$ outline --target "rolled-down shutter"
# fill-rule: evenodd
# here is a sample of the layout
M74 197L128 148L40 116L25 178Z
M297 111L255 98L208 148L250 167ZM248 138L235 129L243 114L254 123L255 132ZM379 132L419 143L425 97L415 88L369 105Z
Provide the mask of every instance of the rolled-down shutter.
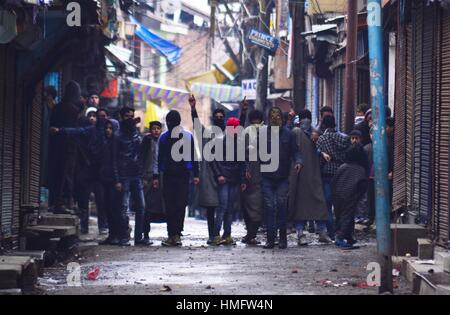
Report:
M396 123L395 134L394 162L393 195L393 199L392 203L394 211L407 207L406 190L406 166L407 154L406 134L407 130L406 125L406 118L408 114L407 101L407 91L408 79L410 84L411 80L410 76L411 74L407 69L411 59L411 51L409 50L411 38L411 32L410 28L404 28L399 30L399 35L397 38L397 70L395 106L395 119Z
M420 125L420 191L419 189L420 197L419 201L420 215L423 222L427 223L431 220L432 208L432 134L433 136L432 128L433 106L435 100L434 91L435 93L434 84L435 80L434 73L435 49L434 51L435 37L434 29L435 21L435 5L426 5L424 12L423 37L422 82L422 97Z
M1 204L0 214L2 242L6 248L11 248L14 236L13 230L14 190L14 127L15 123L14 110L14 81L15 83L14 68L15 64L14 49L12 45L0 45L0 78L1 76L0 86L2 99L0 100L1 108L1 114L0 129L2 129L1 148L2 161L0 168L2 169L0 178L1 184L0 204Z
M450 105L450 10L443 10L441 18L442 26L440 33L440 47L441 57L438 66L439 71L437 79L439 84L438 93L439 100L437 105L438 111L436 116L435 151L435 198L436 202L434 206L433 217L433 228L438 242L443 245L447 245L450 239L449 224L449 165Z

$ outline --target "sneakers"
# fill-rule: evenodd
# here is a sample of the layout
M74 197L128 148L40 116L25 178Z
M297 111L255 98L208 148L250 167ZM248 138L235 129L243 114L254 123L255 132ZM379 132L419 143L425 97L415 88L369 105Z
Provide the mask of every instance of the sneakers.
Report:
M274 242L269 241L267 242L266 243L263 248L266 249L274 249L275 247L275 246Z
M117 245L119 242L118 238L114 237L109 237L104 240L99 242L98 244L101 246L113 245Z
M325 231L321 231L319 234L319 242L322 243L329 244L333 243L333 241L328 235Z
M336 238L335 245L340 248L343 249L347 250L352 249L358 249L358 247L356 247L352 244L351 244L346 240L344 240Z
M250 238L247 236L243 238L241 242L244 244L245 244L249 246L256 246L262 244L255 238Z
M298 234L298 238L297 243L299 247L301 247L308 246L309 244L306 238L306 235L302 233L303 234Z
M227 246L232 246L236 245L236 243L232 237L230 236L229 237L223 238L222 239L221 244Z
M175 237L170 237L162 242L161 245L167 247L173 247L182 246L181 240L179 236L173 236Z
M130 241L129 239L123 239L119 241L118 245L121 246L126 247L131 246Z
M107 228L103 228L99 229L99 235L107 235L109 233Z
M135 246L149 246L153 245L153 241L152 243L149 238L145 238L137 241L135 241Z

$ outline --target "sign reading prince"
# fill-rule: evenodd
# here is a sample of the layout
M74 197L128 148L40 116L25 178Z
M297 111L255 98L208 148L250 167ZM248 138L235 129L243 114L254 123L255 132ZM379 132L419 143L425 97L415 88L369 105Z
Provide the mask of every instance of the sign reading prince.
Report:
M251 29L247 37L248 41L253 44L260 46L269 51L270 54L274 55L276 52L279 46L279 39L268 34L259 31L255 29Z

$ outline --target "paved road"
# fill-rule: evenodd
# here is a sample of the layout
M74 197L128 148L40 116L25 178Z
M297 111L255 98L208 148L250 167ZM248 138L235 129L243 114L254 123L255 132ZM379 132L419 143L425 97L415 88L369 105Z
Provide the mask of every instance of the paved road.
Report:
M354 283L365 283L367 275L366 266L376 258L376 245L373 238L367 237L363 240L361 249L352 251L343 251L331 245L317 244L316 235L307 235L312 242L311 246L300 248L296 247L295 235L289 236L289 250L265 250L261 247L247 247L239 242L237 246L212 248L205 245L206 222L187 218L185 226L184 247L167 249L160 246L160 241L165 237L165 225L154 225L151 234L156 245L148 248L136 247L123 248L108 246L97 246L88 240L80 244L80 255L72 260L81 265L81 287L72 287L67 285L67 262L46 270L43 278L39 280L40 287L47 294L141 294L213 295L220 294L240 295L333 294L377 294L377 288L353 287ZM397 294L407 294L412 290L399 278ZM232 233L237 237L241 237L246 233L242 224L234 224ZM97 267L101 268L98 279L94 281L87 280L87 273ZM165 291L169 287L172 291Z

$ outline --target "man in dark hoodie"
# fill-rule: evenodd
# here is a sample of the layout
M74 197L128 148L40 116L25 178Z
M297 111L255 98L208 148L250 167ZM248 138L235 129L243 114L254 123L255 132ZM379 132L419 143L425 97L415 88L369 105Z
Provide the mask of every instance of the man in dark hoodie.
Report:
M118 125L108 119L105 125L105 143L102 152L103 159L100 168L100 177L99 179L102 186L104 201L104 205L106 212L109 228L109 235L107 239L99 243L101 245L112 245L129 246L129 236L127 232L128 228L128 219L125 212L121 211L122 196L122 192L117 189L120 178L117 165L118 161L117 150L117 137Z
M68 127L58 128L54 127L50 128L51 133L56 134L61 134L67 136L73 137L78 145L83 158L79 164L79 168L77 171L77 197L79 214L81 221L81 230L82 234L87 234L89 229L89 198L91 193L94 189L94 185L99 177L99 172L103 157L102 152L103 146L105 142L105 127L106 119L97 119L96 124L85 127L73 128L66 128ZM98 199L97 203L103 205L103 200Z
M121 191L123 195L121 209L121 215L124 217L130 207L130 199L133 198L133 209L135 213L134 242L135 246L148 246L150 241L144 238L144 219L145 202L143 178L143 156L141 150L141 138L136 126L140 119L135 119L134 114L135 110L133 108L123 107L120 112L121 119L120 130L117 136L118 162L116 165L120 181L116 186L117 190Z
M200 181L199 176L199 164L194 157L194 144L193 135L189 132L180 127L181 121L181 117L178 111L172 110L167 114L166 119L168 130L160 136L158 147L158 162L155 167L153 184L155 188L159 188L159 180L162 175L162 184L163 198L166 210L168 238L162 242L162 246L182 246L181 235L184 223L185 212L188 202L189 186L191 171L193 174L194 180L194 184L198 185ZM184 153L181 161L172 155L172 148L182 140L184 144L190 143L190 152L184 152L187 146L183 145L183 152L177 151L177 153ZM183 158L188 155L188 158Z
M54 134L50 137L49 144L49 167L50 197L51 205L54 205L54 213L67 214L66 208L73 208L73 198L75 191L75 170L77 162L77 144L74 138L70 136L59 134ZM49 125L58 128L65 127L76 128L78 123L78 117L81 95L81 90L79 85L76 81L71 81L66 85L62 102L54 108Z
M295 171L300 174L303 161L297 145L295 137L290 130L283 126L283 115L280 108L275 107L270 110L268 118L269 124L265 131L267 132L267 147L272 155L279 154L279 164L276 170L262 173L262 188L265 211L265 216L267 228L267 242L264 248L271 249L275 248L275 240L278 230L280 235L279 246L282 250L287 248L287 215L288 203L289 177L291 169L293 163ZM272 143L271 133L275 133L278 137L278 143ZM262 161L260 165L269 164L269 162ZM278 149L278 152L273 152L274 149Z

